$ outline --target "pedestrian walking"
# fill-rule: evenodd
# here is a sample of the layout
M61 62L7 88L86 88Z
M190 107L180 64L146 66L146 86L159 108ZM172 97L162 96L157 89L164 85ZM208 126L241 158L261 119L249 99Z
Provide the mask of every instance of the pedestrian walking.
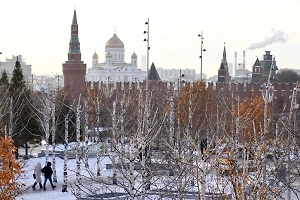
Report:
M47 162L47 164L41 171L43 174L44 172L44 178L45 178L44 180L43 189L46 190L46 183L48 179L52 187L53 190L56 186L54 186L52 180L52 176L53 172L51 166L51 162Z
M35 180L35 181L32 187L35 191L35 187L38 183L40 187L41 190L43 188L42 184L41 181L42 183L41 174L42 172L41 171L42 167L41 169L41 165L39 162L35 165L34 172L33 176Z

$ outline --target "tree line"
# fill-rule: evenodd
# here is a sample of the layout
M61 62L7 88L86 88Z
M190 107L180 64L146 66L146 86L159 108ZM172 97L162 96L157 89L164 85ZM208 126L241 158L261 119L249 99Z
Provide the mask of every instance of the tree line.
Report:
M283 99L280 112L274 113L271 102L265 102L262 96L253 96L241 99L237 93L221 92L217 94L202 81L194 83L185 83L178 87L159 87L152 82L147 92L142 84L133 90L122 86L116 87L112 84L97 88L91 88L79 98L69 99L66 91L34 91L25 83L19 61L17 61L10 81L4 70L0 80L1 93L0 108L0 129L2 138L10 138L13 144L7 143L9 149L18 159L18 148L24 147L28 156L29 144L39 143L42 139L46 140L46 145L52 144L53 148L59 143L67 146L70 141L78 144L74 152L78 161L86 164L84 170L91 172L89 177L79 177L83 169L77 168L78 183L74 187L74 195L100 195L106 192L113 192L117 188L131 199L146 198L154 192L160 199L171 198L183 199L189 195L203 200L206 196L242 199L269 199L283 197L288 193L298 195L297 183L299 176L298 160L299 154L299 143L297 121L297 110L292 107L289 99ZM91 141L97 148L97 166L100 161L100 149L105 149L105 154L111 159L112 179L102 176L101 168L89 165L87 157L89 152L88 145ZM87 145L85 150L78 143L85 141ZM11 180L20 171L16 171L10 176Z

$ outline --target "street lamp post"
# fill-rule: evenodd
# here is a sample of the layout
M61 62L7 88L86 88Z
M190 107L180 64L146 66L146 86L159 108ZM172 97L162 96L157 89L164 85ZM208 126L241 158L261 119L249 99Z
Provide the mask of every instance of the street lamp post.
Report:
M133 81L134 81L135 86L135 90L138 90L137 81L138 83L139 79L135 77Z
M147 31L143 31L145 35L147 32L147 38L144 39L145 42L147 42L147 66L146 85L146 95L145 112L146 110L145 120L146 124L143 137L141 153L142 155L142 165L143 171L142 180L144 185L142 199L146 198L145 197L146 190L150 190L150 182L149 178L150 172L149 173L150 159L150 152L149 135L150 130L149 127L149 118L150 114L149 105L149 78L149 49L150 51L149 42L149 17L145 23L147 27Z
M59 91L60 85L59 81L62 76L63 75L55 75L55 78L57 78L57 93Z
M263 145L265 149L266 147L266 138L268 131L267 117L269 116L267 114L268 104L271 100L272 102L272 97L269 95L274 93L270 93L272 87L270 87L271 85L271 80L276 80L277 78L275 75L277 70L278 70L277 66L275 64L275 59L272 59L271 65L267 82L267 86L264 82L261 86L262 92L264 99L264 122L263 120L264 125L263 140ZM263 156L263 182L265 185L267 177L266 176L266 164L267 166L266 157L266 149Z
M197 34L199 35L197 36L201 38L201 52L200 56L199 56L201 60L200 69L200 80L202 80L202 57L203 59L202 52L207 50L205 49L203 49L203 38L204 40L203 35L203 31L201 31L201 34Z
M148 81L149 65L149 49L150 51L149 42L149 17L146 23L145 21L145 25L147 25L147 31L144 31L144 35L145 34L147 33L147 38L146 38L143 40L147 42L147 62L146 60L147 64L147 69L146 84L146 90L148 94Z
M293 128L292 129L295 135L296 115L296 110L299 109L299 105L297 102L297 94L299 90L300 92L300 85L299 87L300 82L298 81L297 80L296 86L293 90L292 96L290 97L291 99L291 103L289 116L290 126L291 124ZM290 187L291 182L291 178L290 174L291 168L290 170L291 164L291 149L288 149L288 153L287 172L287 181L288 187L287 196L287 200L291 200L291 185ZM288 143L290 144L291 142L291 138L290 129L288 132Z
M33 91L34 88L34 78L35 78L33 74L31 74L30 78L31 76L31 87Z
M181 84L184 83L184 80L181 79L185 77L185 75L181 73L181 69L179 73L178 86L178 93L181 88Z

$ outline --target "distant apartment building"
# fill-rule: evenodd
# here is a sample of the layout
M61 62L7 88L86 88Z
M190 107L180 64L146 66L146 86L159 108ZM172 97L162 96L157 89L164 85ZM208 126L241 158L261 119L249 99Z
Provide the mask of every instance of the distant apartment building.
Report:
M63 86L63 76L61 75L56 75L52 74L54 75L43 75L33 76L33 90L40 91L56 91L60 90Z
M0 62L0 68L1 74L5 70L10 80L11 76L12 78L12 73L14 69L16 61L18 60L20 63L22 70L25 82L30 83L31 81L32 69L31 65L27 65L25 62L25 59L22 58L22 55L17 55L19 56L12 56L12 58L10 59L6 58L6 62Z
M234 76L233 72L234 74L233 64L232 63L228 63L228 68L229 76L233 77Z
M194 69L187 69L189 68L183 69L169 69L157 68L157 71L162 81L173 82L175 82L179 80L179 79L183 80L187 82L193 82L197 80L196 75L196 70ZM180 77L181 74L181 79Z
M207 74L202 72L202 78L203 80L207 80ZM194 80L200 80L201 78L200 73L197 73L195 77L196 79Z
M140 69L143 71L147 71L147 59L146 55L141 55Z

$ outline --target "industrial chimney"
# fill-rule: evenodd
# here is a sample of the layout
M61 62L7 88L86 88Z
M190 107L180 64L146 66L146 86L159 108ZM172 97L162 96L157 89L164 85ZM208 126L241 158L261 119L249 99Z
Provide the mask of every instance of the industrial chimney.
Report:
M245 69L245 49L243 52L243 69Z
M234 77L236 75L237 65L237 53L235 50L235 58L234 63L235 61L234 66Z

